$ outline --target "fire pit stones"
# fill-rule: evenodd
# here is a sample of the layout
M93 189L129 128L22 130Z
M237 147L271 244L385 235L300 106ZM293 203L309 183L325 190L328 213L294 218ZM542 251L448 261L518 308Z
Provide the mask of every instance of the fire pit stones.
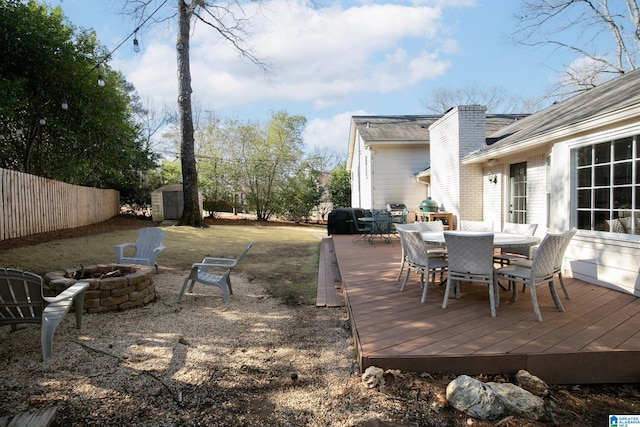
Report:
M86 281L91 285L85 292L84 308L86 312L91 313L122 310L145 305L155 300L156 296L153 281L154 268L150 267L130 264L100 264L93 266L86 266L74 269L65 269L47 273L44 277L45 285L56 294L60 293L79 281ZM79 278L81 273L88 278ZM120 274L114 272L119 270Z

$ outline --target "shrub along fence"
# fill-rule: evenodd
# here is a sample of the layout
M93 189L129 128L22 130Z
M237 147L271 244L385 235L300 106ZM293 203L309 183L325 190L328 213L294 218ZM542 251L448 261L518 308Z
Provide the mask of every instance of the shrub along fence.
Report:
M88 225L106 220L120 213L119 191L113 190L106 190L69 184L23 173L0 168L0 240L4 240L44 232L71 228Z

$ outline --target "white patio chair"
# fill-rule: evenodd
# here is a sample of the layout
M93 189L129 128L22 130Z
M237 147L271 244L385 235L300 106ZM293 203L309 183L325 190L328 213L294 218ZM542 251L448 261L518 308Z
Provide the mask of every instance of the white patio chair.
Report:
M427 223L417 222L405 224L395 224L396 231L403 230L433 231L443 231L443 225L441 221L432 221L434 222ZM396 278L396 281L400 281L406 261L406 244L403 236L398 233L398 236L400 240L402 252L399 271ZM446 258L446 248L427 244L427 249L430 256ZM423 226L422 224L429 224L431 228ZM443 274L441 270L441 279Z
M565 240L562 246L558 252L555 262L554 269L554 274L557 274L559 279L560 284L566 299L570 299L570 296L564 282L562 275L562 268L563 266L565 253L567 248L578 229L574 227L573 229L564 232ZM524 260L516 260L515 264L526 267L531 268L532 262L531 258ZM535 254L539 246L538 245L531 248L531 255Z
M493 233L480 233L466 234L462 232L451 232L445 231L444 235L447 248L449 266L445 292L442 307L446 309L452 282L455 282L454 294L456 298L460 298L460 285L462 281L488 284L491 317L496 317L496 308L499 304L499 294L493 268Z
M414 223L420 232L444 232L444 223L440 220L435 220L433 221L423 221ZM446 258L447 254L447 250L446 247L430 244L427 243L428 252L430 256L442 257Z
M416 228L415 223L408 224L395 224L396 232L398 232L398 235L401 245L401 258L399 271L396 278L396 281L399 281L404 269L406 262L406 244L403 235L399 233L400 230L415 230Z
M536 319L541 323L542 317L538 304L536 290L537 286L544 283L548 283L549 287L555 306L559 311L564 312L564 309L558 297L554 283L554 277L556 273L555 265L557 264L558 253L562 250L567 236L570 232L562 233L548 233L543 239L535 253L530 265L520 265L516 263L500 268L496 270L496 278L508 280L510 282L521 283L525 286L530 286L531 299ZM518 286L512 286L513 300L517 301Z
M132 264L143 265L153 267L158 271L158 267L156 261L157 255L166 247L161 244L166 233L161 229L156 227L149 227L138 230L137 242L133 243L127 243L116 245L115 249L116 255L116 264ZM131 247L135 251L130 256L127 252L131 252Z
M51 360L53 334L73 303L74 305L77 329L81 329L84 304L84 293L90 284L86 282L78 282L54 297L43 296L43 280L41 276L25 271L3 267L0 271L0 325L10 325L13 331L17 330L17 325L25 323L41 323L41 337L42 357L44 362Z
M191 281L188 291L191 293L196 282L209 286L213 286L217 287L222 291L224 302L228 304L229 294L233 294L230 278L231 269L235 267L251 248L254 243L250 243L244 251L236 259L226 258L205 257L202 262L193 264L189 275L184 281L178 296L177 302L181 302L189 281ZM222 270L221 274L212 273L211 270Z
M463 231L489 232L493 232L493 221L480 221L460 220L460 230Z
M507 248L500 248L500 253L494 254L494 262L500 264L500 266L508 265L515 260L528 259L530 255L530 245L520 245L518 246L511 246ZM503 232L505 233L520 234L530 236L534 235L538 225L536 224L520 224L508 222L505 222L503 226Z
M401 239L405 242L407 270L400 290L403 291L407 283L410 270L417 271L420 275L420 282L423 289L421 301L423 304L426 299L429 282L428 278L430 272L432 275L432 282L435 278L435 272L447 270L447 262L445 258L429 256L427 245L423 240L418 230L410 230L398 229ZM427 276L426 282L425 275Z

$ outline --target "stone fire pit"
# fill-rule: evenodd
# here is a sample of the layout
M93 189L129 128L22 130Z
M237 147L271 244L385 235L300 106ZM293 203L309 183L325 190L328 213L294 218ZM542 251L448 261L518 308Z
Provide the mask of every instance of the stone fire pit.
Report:
M44 276L44 282L56 295L79 281L84 281L90 284L89 288L85 291L84 307L86 312L91 313L110 311L124 310L145 305L155 300L156 296L155 289L153 282L154 268L145 266L126 264L101 264L92 266L84 266L74 269L67 269L50 272Z

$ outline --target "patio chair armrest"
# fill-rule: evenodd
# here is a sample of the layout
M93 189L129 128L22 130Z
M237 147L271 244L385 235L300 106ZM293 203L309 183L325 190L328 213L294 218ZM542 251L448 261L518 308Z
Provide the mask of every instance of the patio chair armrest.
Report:
M192 270L195 269L219 268L222 268L229 269L235 266L237 264L233 263L234 264L226 263L207 263L204 262L200 263L196 263L192 265Z
M86 290L89 286L89 282L77 282L56 296L54 297L44 297L45 301L50 304L52 304L60 301L69 300L75 298L79 294Z
M122 256L124 248L130 247L137 248L136 244L134 243L122 243L124 244L119 244L115 246L116 260L118 260L122 258Z
M227 266L231 268L238 264L236 259L225 258L205 257L202 262L202 264L206 264L215 265L219 267L222 266L222 267Z
M115 246L117 251L119 248L120 250L126 247L136 247L136 244L134 243L122 243L124 244L119 244Z

